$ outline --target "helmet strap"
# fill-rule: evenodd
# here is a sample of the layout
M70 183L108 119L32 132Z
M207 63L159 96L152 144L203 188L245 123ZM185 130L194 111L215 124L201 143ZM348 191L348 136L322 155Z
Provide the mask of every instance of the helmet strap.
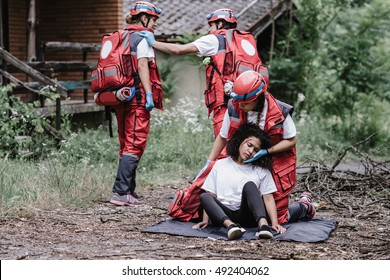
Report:
M260 115L263 110L265 102L265 95L264 93L260 95L257 99L257 103L254 109L255 112L256 110L259 114Z
M220 20L219 20L215 21L215 22L217 30L218 30L225 29L223 28L224 26L223 22ZM221 28L219 28L219 23L222 23L222 24Z
M142 23L143 27L148 28L148 26L150 22L150 20L151 18L145 14L145 16L147 19L147 21L145 25L143 21L142 20L142 16L141 19L141 25Z

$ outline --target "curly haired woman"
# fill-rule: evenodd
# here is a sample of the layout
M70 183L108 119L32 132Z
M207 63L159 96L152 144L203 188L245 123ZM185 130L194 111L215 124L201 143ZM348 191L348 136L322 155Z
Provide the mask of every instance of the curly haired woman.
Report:
M272 238L273 235L269 226L267 218L271 221L272 229L279 233L283 233L286 229L278 224L275 201L272 194L277 190L270 170L272 167L272 158L268 156L263 157L247 165L243 161L251 158L261 149L267 149L272 145L266 133L258 128L255 124L248 123L244 123L237 130L226 146L229 157L217 161L210 172L202 187L206 192L202 194L200 198L203 209L203 217L202 221L194 226L194 228L203 228L207 226L210 220L215 226L225 226L228 230L228 237L230 240L240 238L246 231L240 226L253 227L259 226L256 234L257 238Z

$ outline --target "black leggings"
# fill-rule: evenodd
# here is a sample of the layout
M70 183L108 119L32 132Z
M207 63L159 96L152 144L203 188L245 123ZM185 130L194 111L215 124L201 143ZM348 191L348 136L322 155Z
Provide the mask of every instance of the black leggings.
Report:
M205 193L201 194L200 198L201 204L203 208L206 212L214 225L223 226L223 222L229 219L235 223L239 223L241 226L250 227L257 227L260 218L266 218L266 213L264 203L255 183L250 181L245 184L242 193L241 204L239 210L233 211L221 203L213 194L209 193Z

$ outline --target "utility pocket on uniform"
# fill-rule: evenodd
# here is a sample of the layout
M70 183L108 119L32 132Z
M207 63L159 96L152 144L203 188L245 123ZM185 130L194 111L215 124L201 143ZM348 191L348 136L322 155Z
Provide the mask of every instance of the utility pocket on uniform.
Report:
M213 126L214 126L218 124L223 122L225 114L224 113L220 113L220 111L223 109L219 108L215 108L217 109L214 109L214 116L218 116L213 118Z
M143 151L145 150L148 136L150 127L150 112L143 109L141 110L137 110L135 113L134 128L134 132L133 145L137 148Z
M215 83L213 84L211 84L209 89L206 89L204 93L205 104L208 108L209 107L214 103L216 102L217 96L216 90Z
M271 141L272 145L274 145L278 143L283 140L283 125L281 124L274 126L270 129L269 129L267 133Z
M279 182L276 184L281 186L281 190L280 190L282 194L287 194L291 192L293 187L295 186L296 180L296 167L294 163L286 167L281 164L283 163L279 163L274 161L274 171L276 175L277 178L274 178Z
M153 98L153 102L161 108L162 108L163 104L163 100L162 99L163 95L163 91L161 83L155 82L153 82L152 87Z

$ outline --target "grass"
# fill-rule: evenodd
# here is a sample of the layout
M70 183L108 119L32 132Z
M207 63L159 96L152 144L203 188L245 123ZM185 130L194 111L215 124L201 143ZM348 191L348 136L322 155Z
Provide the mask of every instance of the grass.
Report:
M115 168L113 165L106 168L102 165L98 166L90 165L84 163L74 164L65 164L56 159L35 163L20 161L0 161L0 191L1 195L0 206L0 216L17 216L22 214L26 214L35 208L44 209L53 209L58 207L71 206L79 207L88 205L93 201L99 200L109 194L109 186L107 182L112 181Z
M66 141L62 141L59 150L49 151L48 159L37 161L9 160L5 159L0 162L0 217L11 216L29 215L33 213L35 208L42 209L54 209L60 207L81 207L90 205L93 201L110 199L118 161L118 141L116 137L110 139L106 128L102 127L96 130L88 130L70 135ZM204 106L200 101L192 101L184 98L177 107L160 112L156 110L152 112L151 132L149 136L147 148L138 166L137 179L139 186L156 185L164 184L185 178L192 179L205 163L213 140L213 133L211 125L211 119L207 118Z

